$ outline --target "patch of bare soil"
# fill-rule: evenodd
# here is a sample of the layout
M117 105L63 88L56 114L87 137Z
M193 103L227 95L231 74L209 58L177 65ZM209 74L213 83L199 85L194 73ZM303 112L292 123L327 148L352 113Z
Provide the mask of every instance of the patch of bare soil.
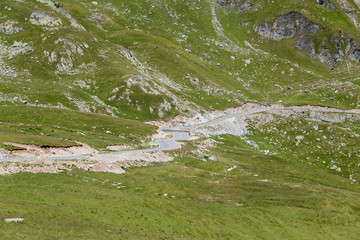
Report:
M57 173L65 171L70 171L74 168L82 169L86 171L101 172L108 172L118 174L125 173L125 168L136 166L147 166L155 162L165 162L173 160L172 156L163 152L156 152L154 153L129 153L117 155L110 154L108 155L93 155L84 159L78 160L54 160L44 157L39 157L35 160L26 162L6 162L0 163L0 175L13 174L21 172L42 173Z
M133 148L132 146L128 145L115 145L111 146L107 146L106 148L107 150L116 151L120 151L129 150Z
M166 153L159 151L160 152L148 153L150 152L140 153L128 153L118 154L98 155L94 155L90 157L87 158L87 160L94 161L102 162L115 163L117 162L129 164L132 166L143 166L143 163L165 162L166 162L174 160L172 156Z
M154 134L150 136L152 140L156 140L168 138L172 136L172 134L168 132L163 132L162 130L158 129L157 128L157 133Z
M10 151L5 149L0 149L0 156L5 155L11 154L10 153Z
M9 142L5 142L2 144L10 145L23 148L27 150L16 150L12 151L12 154L21 157L40 157L44 158L54 156L66 156L77 155L94 154L98 153L98 151L88 145L83 143L77 142L78 146L64 147L42 147L37 145L33 145L16 143Z

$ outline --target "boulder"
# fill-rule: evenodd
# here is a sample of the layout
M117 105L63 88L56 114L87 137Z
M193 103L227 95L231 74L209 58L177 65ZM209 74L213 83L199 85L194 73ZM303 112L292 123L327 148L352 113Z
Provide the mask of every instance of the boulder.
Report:
M305 137L301 135L297 136L296 135L296 140L300 141L304 140Z
M209 160L213 161L217 161L217 157L214 155L213 155L209 157Z

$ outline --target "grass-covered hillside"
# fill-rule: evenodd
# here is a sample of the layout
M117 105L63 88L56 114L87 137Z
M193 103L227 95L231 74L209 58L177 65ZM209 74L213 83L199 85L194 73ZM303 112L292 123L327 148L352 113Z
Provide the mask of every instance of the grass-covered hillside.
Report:
M327 105L343 108L355 108L359 105L358 58L357 46L360 42L358 26L358 7L352 0L319 2L315 1L272 1L264 0L240 1L171 1L126 1L34 0L7 0L0 3L0 103L2 108L15 108L22 111L31 107L44 108L50 112L62 109L108 115L141 121L168 117L180 113L191 115L213 109L224 109L248 101L256 101L270 103ZM334 92L334 78L341 84ZM13 121L20 123L20 118Z
M359 187L349 184L346 178L280 157L267 155L255 151L239 138L232 136L218 137L216 147L209 152L204 157L214 154L218 157L217 161L201 161L201 157L194 156L191 152L197 149L197 145L188 144L173 162L157 164L149 167L133 168L123 175L80 171L66 172L55 175L23 173L0 177L1 210L0 217L22 216L26 219L24 223L10 224L0 221L1 230L0 235L1 239L192 239L357 239L359 232Z
M360 0L68 0L0 0L0 239L302 239L358 239L360 232L360 189L358 183L360 179ZM163 153L98 154L133 148L155 148L157 138L168 138L153 125L166 126L184 125L193 135L178 149ZM27 162L7 162L3 155L26 157L42 156ZM17 217L26 219L20 223L6 223L4 219ZM67 153L66 158L56 161L46 157ZM69 159L87 153L86 159ZM205 119L214 122L193 126Z

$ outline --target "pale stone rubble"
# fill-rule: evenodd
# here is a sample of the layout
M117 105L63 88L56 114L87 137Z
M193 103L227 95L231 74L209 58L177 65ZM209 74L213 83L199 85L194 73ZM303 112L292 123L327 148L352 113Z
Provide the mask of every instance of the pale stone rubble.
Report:
M44 4L50 7L51 9L60 14L66 18L70 21L71 26L79 30L86 31L86 30L82 25L78 23L78 21L74 18L58 4L54 3L56 2L52 0L36 0L36 1Z
M95 172L108 172L118 174L125 173L125 169L131 167L147 166L153 163L160 162L165 162L174 160L172 156L163 152L156 152L154 153L128 153L117 155L92 155L89 157L79 160L56 160L56 161L46 157L39 157L35 160L31 161L18 163L16 162L6 162L0 163L0 175L13 174L21 172L42 173L57 173L65 171L70 171L74 168Z
M52 27L62 25L62 23L61 19L58 18L50 15L42 11L36 11L32 13L29 20L31 24L39 26L47 26Z
M16 41L11 45L8 44L0 39L0 76L7 76L14 77L18 76L18 74L14 68L6 64L3 59L10 59L17 55L26 54L33 51L33 48L27 43L20 41Z
M7 20L7 21L0 23L0 33L2 33L6 35L11 35L19 33L23 31L24 31L23 27L19 26L17 21Z

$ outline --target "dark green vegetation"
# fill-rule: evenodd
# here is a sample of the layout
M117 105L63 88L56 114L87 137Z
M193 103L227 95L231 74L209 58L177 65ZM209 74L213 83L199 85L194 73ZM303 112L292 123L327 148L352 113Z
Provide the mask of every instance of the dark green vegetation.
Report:
M25 217L26 221L20 224L7 224L0 222L1 230L0 239L119 239L258 239L356 239L359 233L359 187L348 184L348 179L310 167L306 164L293 162L283 158L265 155L253 150L239 138L230 136L223 136L220 141L224 142L216 148L217 161L205 162L189 153L195 148L189 145L183 149L187 153L173 162L142 168L131 168L126 174L118 175L103 173L92 173L76 170L55 175L24 173L0 177L0 218L15 217Z

